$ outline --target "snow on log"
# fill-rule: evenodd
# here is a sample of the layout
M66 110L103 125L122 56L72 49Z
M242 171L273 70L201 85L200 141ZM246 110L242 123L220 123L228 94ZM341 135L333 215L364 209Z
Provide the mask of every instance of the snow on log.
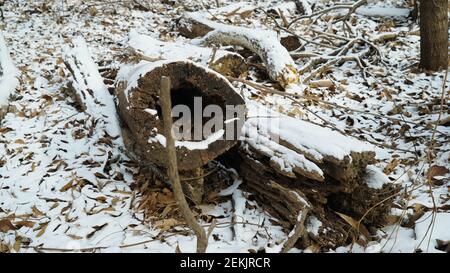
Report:
M7 112L7 109L9 105L9 98L12 92L16 89L19 84L19 80L18 78L20 74L19 70L15 66L11 58L2 33L0 33L0 121Z
M267 69L270 78L278 83L289 92L300 92L300 78L296 64L285 47L281 45L277 36L276 32L270 30L258 29L254 29L218 23L205 18L198 14L194 13L186 13L182 19L178 23L180 33L185 29L189 29L205 36L199 39L193 40L194 44L219 44L236 45L244 47L254 52L261 58Z
M247 66L243 57L236 53L223 50L204 47L200 47L189 44L178 42L164 42L147 35L140 34L135 31L131 31L129 35L128 46L129 46L146 56L152 57L156 59L172 60L175 61L190 60L194 62L210 68L225 76L238 77L247 71Z
M109 92L103 81L103 79L99 73L98 68L92 58L85 41L82 37L73 38L71 44L63 46L63 59L66 66L73 76L73 80L69 85L73 92L77 101L86 113L105 122L105 130L110 136L115 137L120 136L120 128L113 97Z
M154 62L143 61L134 65L123 64L118 73L116 89L118 100L118 112L124 124L122 128L125 145L130 154L142 163L151 166L164 167L166 158L165 149L165 141L159 98L160 80L162 76L170 77L172 84L171 94L173 107L188 107L194 117L188 138L184 135L175 141L178 157L178 169L183 170L191 170L201 167L227 150L237 143L237 136L229 137L231 133L239 134L243 124L245 113L232 120L226 120L228 106L235 106L245 110L244 102L241 96L235 92L228 80L218 73L201 65L188 61L161 60ZM199 132L197 126L203 126L209 119L202 118L202 112L210 105L217 105L224 114L221 123L223 128L208 135L200 134L200 139L194 135ZM200 120L196 124L197 111L200 111Z
M330 174L343 183L352 182L359 179L360 174L364 169L366 165L374 162L374 147L370 144L365 143L353 138L345 136L335 131L307 122L278 113L252 101L247 101L247 107L252 118L245 123L243 137L245 145L252 150L270 157L271 166L279 166L286 176L295 177L295 173L319 181L324 181L324 172Z
M243 186L249 191L255 194L255 198L275 217L283 227L290 229L299 223L297 216L304 208L305 203L310 204L309 221L319 221L321 227L305 236L300 240L308 246L307 240L312 240L324 248L330 248L350 243L349 237L357 238L361 232L366 233L365 226L382 227L385 223L394 200L387 198L398 190L380 170L370 164L375 163L374 147L370 145L326 128L287 116L271 110L253 101L247 101L248 119L245 123L239 147L221 157L220 162L236 169L243 179ZM358 221L367 213L361 223L363 227L358 231L348 229L349 223L342 219L342 214ZM295 193L299 200L291 197ZM377 177L377 182L372 181Z

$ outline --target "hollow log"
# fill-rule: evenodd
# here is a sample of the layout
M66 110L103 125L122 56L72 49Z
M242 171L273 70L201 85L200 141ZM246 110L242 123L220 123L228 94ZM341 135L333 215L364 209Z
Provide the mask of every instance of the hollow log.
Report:
M194 13L186 13L183 18L179 20L178 27L179 31L189 37L204 36L200 39L192 41L198 44L216 44L235 45L244 47L252 51L260 57L267 69L269 77L280 84L284 88L294 93L300 92L298 85L300 82L300 77L295 63L284 46L279 43L277 35L274 31L261 29L256 30L248 28L218 23L202 17Z
M143 61L136 65L124 66L118 73L118 81L116 87L118 102L117 109L123 124L122 128L126 148L142 163L150 166L164 167L166 159L165 148L165 138L162 133L163 129L159 98L159 83L162 76L170 77L172 84L171 92L173 107L180 106L188 107L194 118L188 135L183 134L176 142L179 170L188 171L201 167L229 149L238 142L236 136L230 137L232 133L238 134L242 127L244 118L242 114L226 124L228 106L236 106L245 109L244 102L241 96L236 93L230 83L222 76L214 71L189 61L178 61L162 60L154 62ZM202 135L201 129L209 119L202 118L202 111L209 105L217 105L223 112L222 122L223 128L209 135Z
M15 66L10 56L7 46L2 34L0 32L0 122L8 110L10 96L19 84L18 78L20 74L19 70Z
M383 227L387 222L387 218L393 203L392 197L400 188L390 183L375 188L368 183L370 176L368 165L376 162L372 146L322 127L289 117L270 110L254 102L247 102L248 114L253 118L246 120L240 145L234 151L221 157L220 162L236 169L243 179L245 188L253 193L262 206L275 217L284 228L290 229L299 224L297 217L303 209L304 201L311 205L306 223L315 221L320 223L320 227L309 229L306 236L299 238L299 244L309 245L311 239L323 249L328 249L347 244L361 235L370 238L370 234L360 234L362 230L356 230L340 216L345 215L356 221L360 220L363 227ZM290 196L294 193L302 197L303 203ZM311 166L300 171L296 169L306 165ZM371 166L370 171L375 168Z

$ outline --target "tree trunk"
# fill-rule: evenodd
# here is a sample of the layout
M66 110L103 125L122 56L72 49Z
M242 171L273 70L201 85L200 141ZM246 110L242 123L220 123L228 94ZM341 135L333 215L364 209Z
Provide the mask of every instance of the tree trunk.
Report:
M448 14L447 12L448 0L422 0L420 3L420 20L421 42L421 57L420 66L426 69L435 71L444 68L448 65Z

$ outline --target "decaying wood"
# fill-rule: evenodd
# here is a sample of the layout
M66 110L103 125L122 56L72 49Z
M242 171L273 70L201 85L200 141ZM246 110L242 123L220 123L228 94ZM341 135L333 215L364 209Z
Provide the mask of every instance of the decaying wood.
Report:
M112 137L117 138L120 134L120 128L113 97L104 83L97 66L94 62L91 56L85 41L82 37L73 38L71 45L65 45L63 48L63 59L67 69L71 72L73 79L68 85L73 92L74 98L83 111L97 119L103 120L105 124L105 130Z
M247 72L248 68L244 58L239 54L228 51L212 48L195 46L190 44L182 43L166 42L155 39L150 36L139 34L133 31L129 34L128 46L131 48L138 54L140 59L143 60L152 62L160 60L190 60L194 62L210 68L219 73L226 76L238 77Z
M175 142L172 136L172 115L171 92L171 83L170 78L163 76L161 79L160 100L164 124L164 131L166 139L166 148L167 156L166 163L168 176L172 182L175 199L176 199L181 212L186 222L194 231L197 237L197 253L204 253L207 247L208 241L206 234L203 228L199 225L188 204L183 193L177 166L177 152L175 148Z
M297 217L297 223L294 227L290 234L289 234L287 239L282 248L281 252L284 253L288 252L290 249L294 247L299 238L301 238L304 234L305 230L305 226L304 224L309 210L310 209L306 208L305 209L301 211Z
M177 24L177 29L179 33L183 36L191 39L205 36L207 33L213 30L213 28L202 22L194 19L193 17L187 16L183 16L178 19Z
M355 140L345 140L349 137L316 125L305 125L302 121L282 115L279 130L267 128L264 124L252 123L252 119L262 121L263 117L249 119L244 126L244 131L241 145L231 153L224 156L222 162L240 162L230 166L236 168L245 182L243 186L255 195L260 204L278 220L281 225L287 229L302 230L297 218L305 208L305 203L310 204L307 222L314 217L320 221L322 226L316 233L310 231L299 239L298 243L307 245L306 241L312 240L321 247L326 249L350 243L352 238L357 238L360 231L354 230L338 213L345 215L356 221L361 220L361 224L368 227L381 227L386 224L388 214L393 203L393 199L387 198L398 192L398 187L391 184L386 184L377 189L372 188L365 182L368 174L367 165L375 163L373 148L367 147ZM303 164L308 165L314 164L321 173L322 177L318 177L314 168L306 168L301 172L295 169ZM247 105L251 116L255 118L254 103ZM317 147L314 142L308 141L308 133L311 140L317 139L325 147ZM326 136L330 140L322 143L315 133ZM335 149L345 151L342 155L333 153ZM270 111L267 115L274 118L274 113ZM289 138L289 135L297 136L294 140Z
M9 97L19 84L18 78L20 74L19 70L15 66L11 58L5 41L2 34L0 32L0 122L8 110L9 102Z
M202 106L205 107L210 104L215 104L221 107L226 114L226 105L243 106L244 102L225 78L213 71L188 61L167 61L145 62L136 65L137 69L126 69L129 73L122 76L120 70L116 91L118 99L118 112L123 122L124 140L128 151L132 153L143 162L151 165L164 166L166 155L164 144L164 137L159 133L163 131L159 110L160 106L159 95L159 87L158 83L161 76L169 76L172 81L172 100L175 105L182 104L190 106L193 114L195 110L203 111L203 109L193 109L194 97L202 97ZM201 167L236 144L236 140L230 140L223 137L208 144L206 148L190 148L189 141L177 140L178 167L181 170L191 170ZM234 122L238 127L242 125L242 117ZM225 136L229 127L225 125L223 136Z
M281 45L275 32L268 30L259 29L257 30L218 23L187 12L179 23L179 31L184 34L186 30L193 30L187 35L192 37L199 36L204 37L194 42L205 44L225 44L242 46L252 51L259 56L266 67L270 78L278 83L286 89L291 86L297 85L301 81L297 71L295 63L290 56L286 48Z

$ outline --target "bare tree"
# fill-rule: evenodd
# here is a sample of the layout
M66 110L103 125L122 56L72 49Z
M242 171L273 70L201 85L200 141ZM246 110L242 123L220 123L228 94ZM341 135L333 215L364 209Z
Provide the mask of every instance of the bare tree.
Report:
M448 64L448 14L447 10L448 4L448 0L420 0L420 21L421 43L421 55L420 66L423 68L436 71L446 67Z

